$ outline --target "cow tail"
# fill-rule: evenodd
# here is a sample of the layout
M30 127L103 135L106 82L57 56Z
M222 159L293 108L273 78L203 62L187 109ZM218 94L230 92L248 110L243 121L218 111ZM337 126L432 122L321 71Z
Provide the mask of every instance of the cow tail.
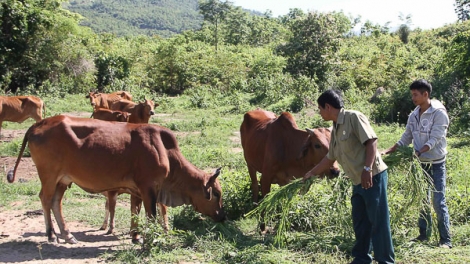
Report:
M46 106L44 102L43 101L43 106L42 104L43 110L43 120L46 116Z
M24 137L22 145L17 159L15 163L15 164L14 168L10 169L7 174L7 180L9 183L13 183L15 179L17 169L21 160L23 154L30 134L32 129L31 128L33 127L30 127L26 133Z

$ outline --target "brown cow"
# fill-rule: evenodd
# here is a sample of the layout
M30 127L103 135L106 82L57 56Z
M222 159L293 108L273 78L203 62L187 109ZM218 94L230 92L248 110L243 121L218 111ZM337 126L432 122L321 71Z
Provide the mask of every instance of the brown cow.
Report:
M100 109L94 109L94 111L92 115L93 118L106 121L129 122L130 113L119 111L115 111L103 108L98 108Z
M132 214L136 213L142 199L148 217L154 219L156 215L156 203L162 203L164 220L166 218L166 206L174 207L185 204L191 204L195 210L210 217L216 222L225 220L225 213L222 207L222 191L217 177L220 172L220 168L213 174L205 173L186 160L180 151L175 136L171 130L157 125L111 122L58 115L38 122L29 128L25 135L15 167L8 172L7 181L13 182L21 158L28 141L31 156L37 168L42 187L39 195L43 208L47 235L50 242L58 241L59 237L69 243L77 242L65 224L62 213L62 199L65 191L71 183L75 183L87 192L96 193L125 190L131 194L131 202ZM60 230L59 236L54 233L51 217L52 209ZM134 232L132 241L138 241L138 235Z
M119 92L108 93L110 94L94 92L91 92L85 97L90 99L90 103L93 107L94 109L103 108L111 109L110 106L112 103L120 100L123 99L127 100L132 101L132 96L129 92L123 91L117 91Z
M154 113L153 108L153 102L149 100L145 100L145 101L139 104L126 100L122 100L126 102L127 109L130 113L124 111L104 109L103 108L95 109L92 118L108 121L116 121L134 123L148 123L150 118ZM115 212L115 208L118 194L127 193L126 191L111 191L101 193L106 197L105 210L105 217L101 226L100 230L106 230L108 227L108 218L109 220L109 228L107 234L113 233L115 224L114 218ZM169 228L165 225L164 228L166 230Z
M284 112L278 118L274 113L262 110L254 110L246 113L240 128L241 142L244 152L244 156L248 167L249 173L251 179L252 199L254 203L258 202L259 189L256 172L261 172L260 182L262 198L270 192L271 184L276 183L282 186L287 184L293 179L302 177L325 157L328 151L331 131L325 128L321 128L310 130L310 132L299 130L293 117L290 113ZM328 176L336 176L340 173L336 163L330 170L323 172Z
M45 116L45 105L43 101L39 98L34 96L0 96L0 132L3 121L8 121L21 123L27 119L31 117L37 122L43 119L43 113Z

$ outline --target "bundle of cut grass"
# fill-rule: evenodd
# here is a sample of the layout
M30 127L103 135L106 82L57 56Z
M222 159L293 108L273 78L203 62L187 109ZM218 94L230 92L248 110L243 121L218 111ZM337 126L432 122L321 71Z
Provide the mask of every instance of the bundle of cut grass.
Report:
M401 179L397 186L393 186L389 193L392 195L397 195L401 196L399 210L392 212L391 218L392 228L394 229L398 229L397 225L399 225L403 222L403 218L407 215L406 211L415 209L416 208L420 211L430 210L430 203L424 203L423 200L427 199L427 194L428 190L434 190L432 179L423 168L423 165L415 155L413 147L403 146L398 148L396 152L388 156L384 160L390 168L395 168L397 172L403 172L403 178L398 175L392 175L392 177L397 177Z
M291 226L290 218L288 216L294 201L296 200L299 194L305 194L310 188L316 178L317 177L311 177L304 182L302 179L297 179L284 186L272 191L266 195L256 208L246 214L247 217L257 215L260 222L274 222L278 219L280 219L277 227L276 235L274 239L274 243L282 247L286 245L286 234L289 230Z

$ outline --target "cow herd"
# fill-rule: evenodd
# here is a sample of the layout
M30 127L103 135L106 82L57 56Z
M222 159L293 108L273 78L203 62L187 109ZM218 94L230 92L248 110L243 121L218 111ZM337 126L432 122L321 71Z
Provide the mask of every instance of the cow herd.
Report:
M175 135L170 129L153 124L148 124L156 106L150 99L135 104L128 92L121 91L109 94L91 92L86 96L93 107L92 118L82 118L59 115L43 119L42 112L44 105L41 99L32 96L0 97L0 126L2 121L10 121L21 122L30 117L38 121L30 127L25 134L15 166L7 173L7 181L13 182L23 153L28 143L32 160L36 166L41 183L40 199L43 208L47 235L49 242L57 242L61 239L68 243L78 243L67 227L62 214L62 198L67 188L73 183L90 193L102 193L107 197L106 206L106 216L101 229L108 228L108 215L110 220L108 233L112 233L114 226L114 212L117 196L122 193L129 193L131 197L131 215L139 214L142 203L149 219L155 219L158 208L164 230L168 230L167 206L173 207L185 204L192 205L194 209L218 222L226 219L222 201L222 188L217 178L220 173L220 168L213 173L206 173L189 162L181 153ZM330 138L330 131L326 128L299 130L292 115L286 112L278 116L270 112L258 109L246 113L240 128L241 141L251 181L252 195L253 202L258 202L260 184L262 197L269 193L271 184L276 183L283 186L293 179L301 177L318 163L327 154ZM132 216L131 221L131 233L133 242L141 241L141 237L136 231L136 225ZM323 173L327 176L338 176L339 170L336 165ZM55 233L52 223L51 210L55 218L61 233ZM257 172L262 173L259 184L257 178Z

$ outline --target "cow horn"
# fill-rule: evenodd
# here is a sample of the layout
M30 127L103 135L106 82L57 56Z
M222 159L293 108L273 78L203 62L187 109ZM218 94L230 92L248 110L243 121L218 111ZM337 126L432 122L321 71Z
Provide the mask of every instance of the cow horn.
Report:
M218 176L220 175L220 170L221 172L222 167L220 167L216 169L215 173L211 176L210 181L215 181Z
M312 136L314 134L314 130L312 129L306 128L306 132L310 135L308 136Z

